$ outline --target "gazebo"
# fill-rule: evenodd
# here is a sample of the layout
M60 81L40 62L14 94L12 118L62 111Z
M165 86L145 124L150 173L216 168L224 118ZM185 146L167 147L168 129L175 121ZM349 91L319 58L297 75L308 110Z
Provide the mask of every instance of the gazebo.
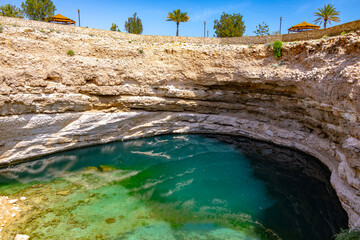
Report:
M320 29L320 26L312 24L305 22L298 24L288 29L289 33L294 32L301 32L311 30L315 30Z
M77 23L69 18L65 17L60 14L57 14L57 15L50 17L49 22L51 22L61 24L70 25L74 24L74 25Z

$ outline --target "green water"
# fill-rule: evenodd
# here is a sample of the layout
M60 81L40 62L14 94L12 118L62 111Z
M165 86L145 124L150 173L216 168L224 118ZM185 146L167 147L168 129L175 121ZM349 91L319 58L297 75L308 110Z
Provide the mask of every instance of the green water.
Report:
M125 142L120 142L59 153L30 162L0 170L0 195L5 194L15 198L26 197L24 210L16 223L9 226L4 230L4 239L12 239L17 233L30 235L31 239L287 239L329 239L341 228L346 228L347 218L329 183L329 173L317 160L301 153L269 144L238 137L189 135L162 136Z

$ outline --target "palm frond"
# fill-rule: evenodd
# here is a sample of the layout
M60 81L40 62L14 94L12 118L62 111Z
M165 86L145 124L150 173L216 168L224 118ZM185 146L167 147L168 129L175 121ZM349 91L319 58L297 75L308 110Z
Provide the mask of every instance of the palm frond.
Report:
M0 15L10 17L17 17L22 18L23 16L23 14L21 10L14 5L9 4L5 4L5 5L0 6Z
M188 14L180 11L182 10L178 9L176 10L172 11L174 12L169 12L168 14L167 21L181 22L185 22L189 21L189 17L186 15Z
M335 9L334 5L328 4L327 4L323 7L325 8L318 8L318 12L316 12L315 11L314 16L317 17L313 22L317 24L320 24L324 23L324 28L326 28L327 23L332 24L332 22L340 22L340 18L338 17L340 14L340 12Z

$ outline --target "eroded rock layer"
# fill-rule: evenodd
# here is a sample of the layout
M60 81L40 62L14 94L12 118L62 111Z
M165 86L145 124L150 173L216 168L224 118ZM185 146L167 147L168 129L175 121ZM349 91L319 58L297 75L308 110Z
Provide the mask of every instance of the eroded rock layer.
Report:
M332 173L331 182L349 216L351 226L360 225L360 81L360 32L350 33L343 36L304 42L285 43L283 47L283 57L274 60L271 47L264 45L228 45L214 44L145 42L140 40L132 40L132 35L117 37L102 36L39 30L24 27L4 26L0 38L0 164L4 165L67 149L96 144L162 134L185 133L218 133L246 136L298 149L314 156L328 166ZM72 48L76 56L67 56L66 52Z

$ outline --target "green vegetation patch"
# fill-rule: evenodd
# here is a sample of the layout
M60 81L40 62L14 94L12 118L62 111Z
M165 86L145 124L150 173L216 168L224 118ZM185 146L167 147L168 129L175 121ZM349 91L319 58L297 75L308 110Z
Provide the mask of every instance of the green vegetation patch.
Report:
M273 44L273 54L275 58L278 58L282 56L282 47L283 43L280 41L275 41Z
M75 54L73 50L68 50L67 53L68 56L74 56Z
M335 235L335 240L359 240L360 238L360 228L357 228L352 230L346 229L341 230L341 232Z

